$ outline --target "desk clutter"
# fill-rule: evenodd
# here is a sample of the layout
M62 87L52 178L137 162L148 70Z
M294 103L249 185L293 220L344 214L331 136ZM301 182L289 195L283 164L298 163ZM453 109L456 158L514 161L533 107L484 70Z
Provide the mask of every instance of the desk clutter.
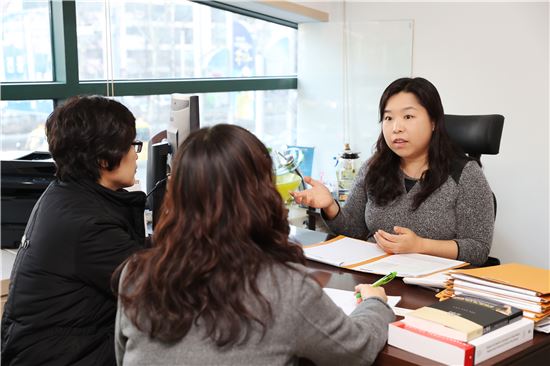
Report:
M436 361L454 365L475 365L532 339L535 331L550 333L550 271L530 266L514 263L496 266L470 269L454 269L445 273L445 289L436 295L442 301L418 309L405 314L403 320L390 324L388 344ZM441 274L434 280L441 281Z
M431 360L450 365L476 365L533 339L535 330L550 332L550 271L520 264L510 264L470 269L461 269L469 263L421 254L389 254L384 252L376 244L341 236L328 240L319 239L317 243L311 241L303 244L304 252L308 259L338 267L366 273L381 274L397 271L399 277L404 277L402 282L432 288L444 289L435 295L441 301L413 310L401 309L404 319L390 324L388 344ZM351 295L347 295L345 300L350 312L353 308Z
M471 269L455 270L449 272L449 279L444 290L437 295L441 299L451 298L457 296L470 296L494 301L521 309L524 317L531 319L537 323L550 316L550 270L543 269L516 263L511 263L496 266Z

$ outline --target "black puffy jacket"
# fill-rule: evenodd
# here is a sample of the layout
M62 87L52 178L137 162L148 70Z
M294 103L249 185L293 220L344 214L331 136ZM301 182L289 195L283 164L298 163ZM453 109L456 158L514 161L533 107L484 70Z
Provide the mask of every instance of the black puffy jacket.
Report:
M116 311L116 298L112 292L110 279L115 268L133 253L143 247L145 234L143 214L145 201L143 192L112 191L90 181L62 182L56 180L52 182L36 204L26 229L24 240L18 252L12 273L9 293L2 319L2 365L115 365L114 346L114 326Z

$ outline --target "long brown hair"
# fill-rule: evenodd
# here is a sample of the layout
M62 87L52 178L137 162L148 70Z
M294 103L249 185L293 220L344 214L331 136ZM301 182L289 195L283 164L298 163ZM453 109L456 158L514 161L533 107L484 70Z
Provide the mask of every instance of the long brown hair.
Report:
M288 242L289 228L286 209L274 185L271 160L268 150L253 134L238 126L222 124L193 132L178 150L158 225L155 230L153 249L138 254L129 260L122 286L120 297L128 317L139 330L147 332L152 338L167 342L179 341L200 318L208 335L219 346L226 346L244 339L251 324L255 322L260 324L265 332L266 325L272 318L270 305L257 287L256 279L260 270L276 263L305 262L302 248ZM247 305L253 300L260 305L261 313L253 313Z
M413 197L412 209L416 210L430 195L446 182L455 167L463 165L468 158L458 146L452 142L446 131L444 121L444 111L440 96L435 86L425 78L418 77L414 78L401 78L394 81L385 89L379 104L380 123L382 121L388 100L394 95L403 92L411 93L415 95L419 102L427 111L435 127L428 147L428 169L420 179L421 189ZM376 144L375 151L368 163L368 169L365 181L365 190L378 205L385 206L403 193L402 183L400 179L400 157L389 148L381 131Z

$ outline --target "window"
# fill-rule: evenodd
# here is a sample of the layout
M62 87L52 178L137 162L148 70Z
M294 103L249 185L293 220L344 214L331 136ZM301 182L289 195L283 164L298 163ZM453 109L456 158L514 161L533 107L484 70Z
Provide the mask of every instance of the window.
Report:
M53 110L53 102L50 100L31 100L27 101L2 101L0 105L2 140L2 151L25 150L48 151L44 128L47 117Z
M211 93L199 94L200 112L200 120L201 126L210 126L220 123L226 123L235 124L246 128L252 132L268 146L277 147L288 144L295 144L296 118L296 90L275 90L273 91L250 91L223 93ZM116 98L131 110L136 118L137 140L146 141L159 132L166 129L170 115L170 95L154 95L150 96L130 96ZM138 170L137 177L141 182L145 182L146 171L147 147L146 143L138 158Z
M106 55L108 51L106 17L110 15L113 79L191 78L269 76L296 75L296 30L288 27L183 0L176 0L158 5L153 2L130 0L111 1L111 8L106 12L104 3L97 1L76 1L79 60L86 60L79 63L79 77L84 80L106 80Z
M47 0L25 1L8 1L3 1L2 10L2 45L3 59L1 71L1 82L40 81L52 81L52 60L49 19L49 5Z
M200 117L202 126L223 122L241 125L255 133L266 145L277 146L296 143L296 52L297 26L287 22L282 25L265 20L267 16L259 19L185 0L120 0L114 1L94 0L58 1L49 0L17 1L5 0L3 4L3 48L1 108L2 118L1 152L12 150L47 150L44 124L54 105L74 95L91 94L112 94L135 114L138 139L145 141L166 128L169 118L170 93L196 94L200 96ZM140 154L138 177L144 180L147 150Z

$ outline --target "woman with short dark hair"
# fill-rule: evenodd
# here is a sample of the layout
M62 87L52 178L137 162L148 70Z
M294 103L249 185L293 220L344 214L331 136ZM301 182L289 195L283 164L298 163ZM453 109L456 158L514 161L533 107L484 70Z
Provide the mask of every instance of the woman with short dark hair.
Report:
M133 253L144 246L144 216L145 196L143 192L128 192L122 189L134 184L137 154L141 149L141 142L136 141L135 118L127 108L116 101L98 96L73 97L63 105L55 109L46 122L46 133L51 154L56 164L56 177L37 202L32 212L12 271L9 295L2 319L2 364L7 365L115 365L113 334L116 309L116 300L110 288L110 278L115 268Z
M116 327L116 348L118 364L169 365L271 365L292 364L300 357L309 358L317 364L371 364L387 340L388 322L395 318L387 303L383 288L359 284L355 290L361 293L363 300L349 318L338 308L307 273L302 248L288 241L289 227L284 204L274 185L272 161L267 149L254 135L240 127L222 124L193 132L178 150L159 222L155 230L154 246L131 257L123 270L119 288L119 304Z
M306 191L292 193L297 202L322 209L322 214L329 227L336 233L366 240L373 240L388 253L420 253L466 261L476 265L485 264L491 248L494 226L494 206L492 192L479 164L465 155L460 148L452 143L445 129L443 106L438 92L434 85L424 78L399 78L391 83L383 93L379 106L381 130L373 155L360 169L345 206L341 208L323 184L306 176L305 181L313 186Z

